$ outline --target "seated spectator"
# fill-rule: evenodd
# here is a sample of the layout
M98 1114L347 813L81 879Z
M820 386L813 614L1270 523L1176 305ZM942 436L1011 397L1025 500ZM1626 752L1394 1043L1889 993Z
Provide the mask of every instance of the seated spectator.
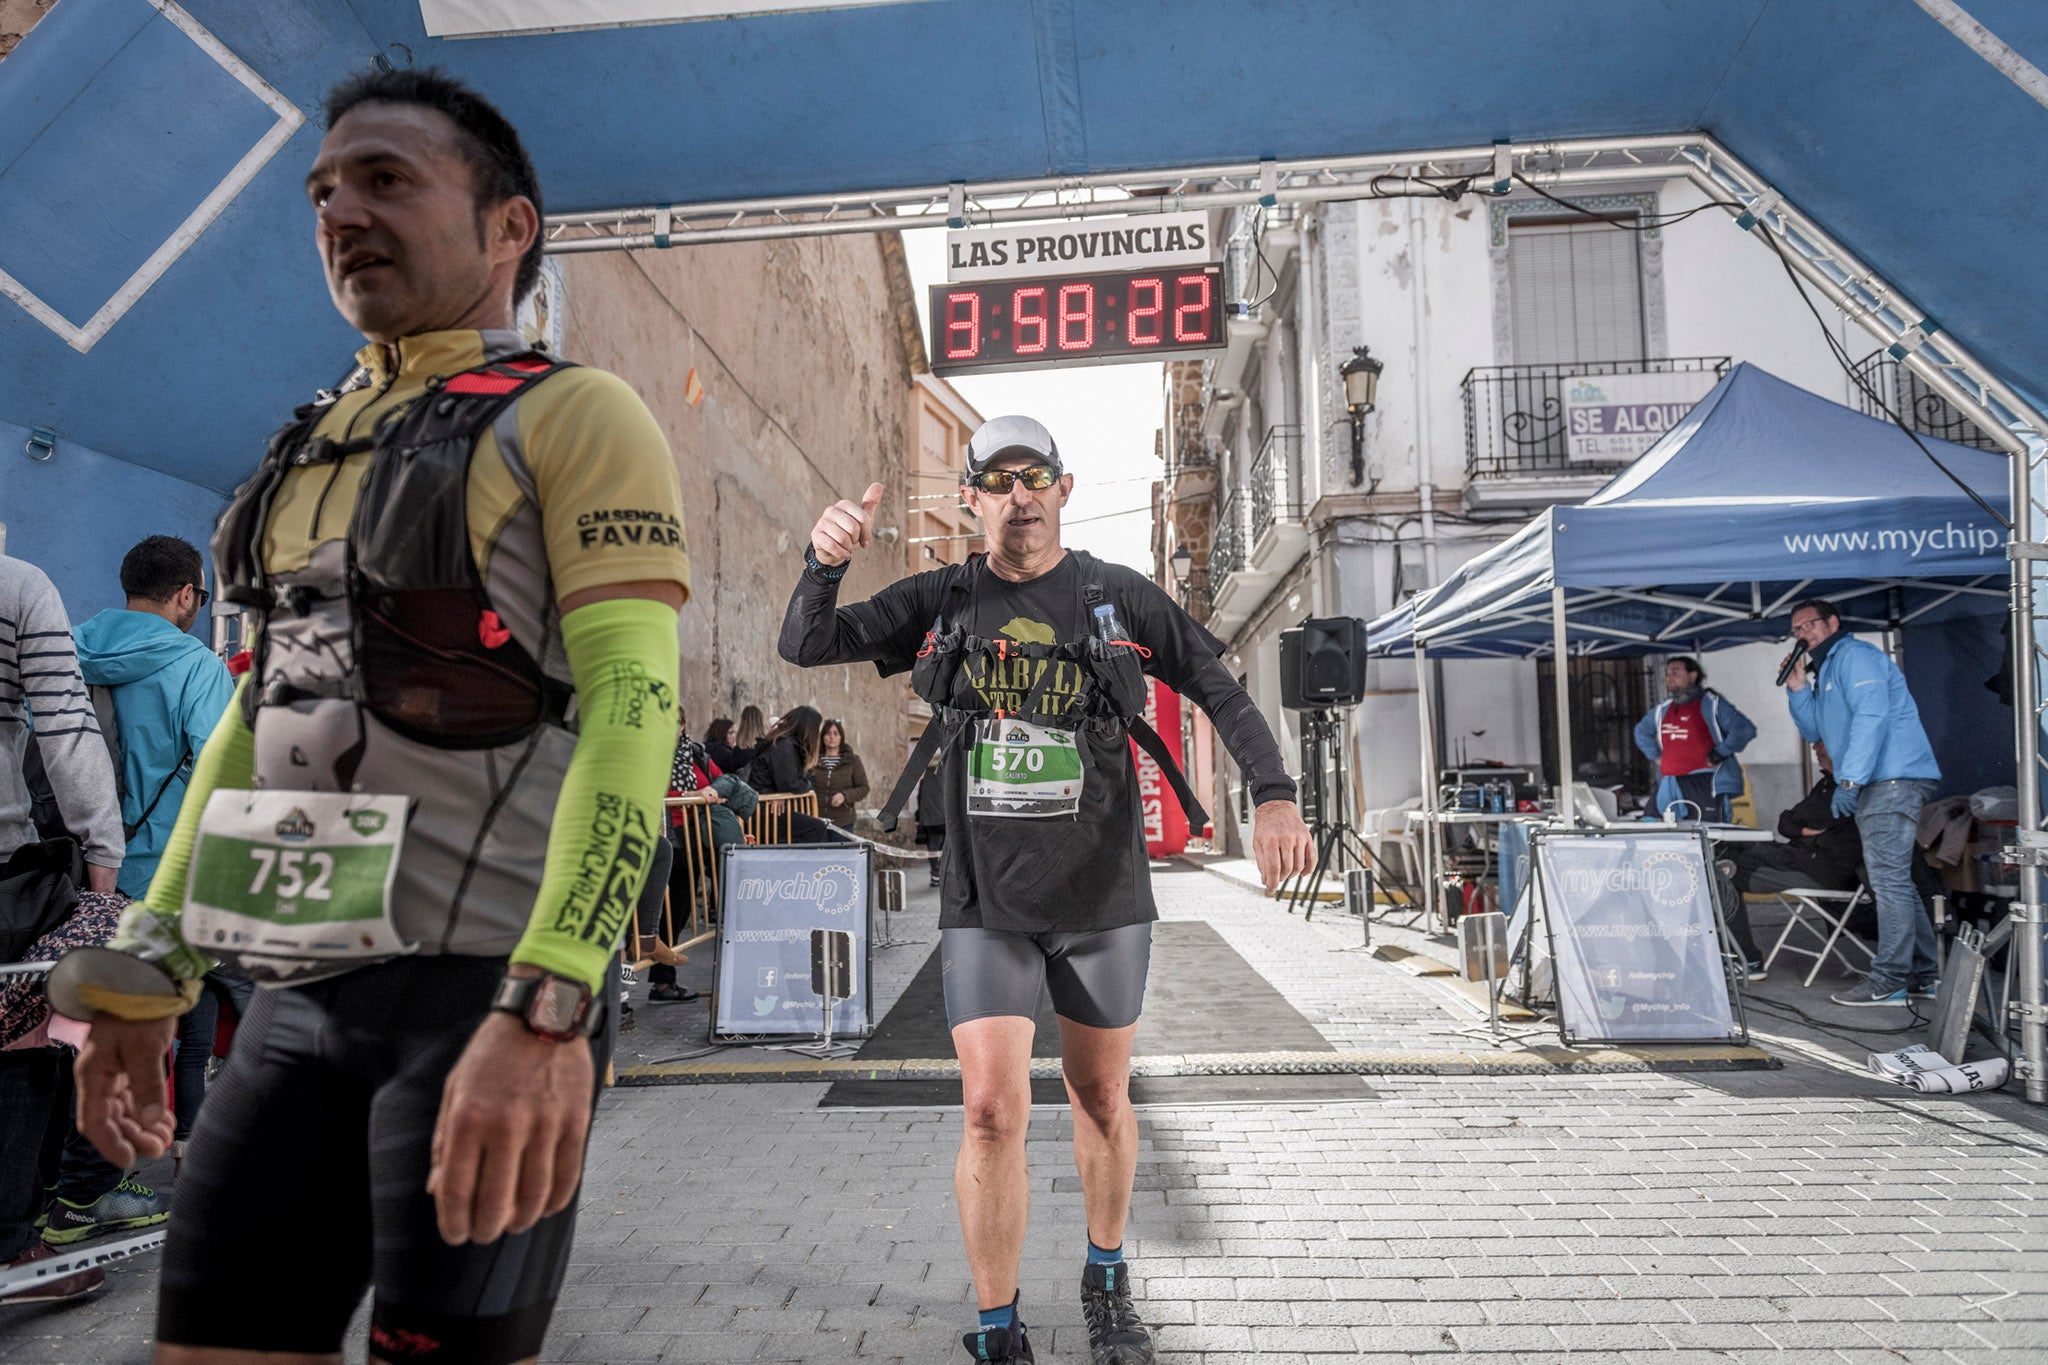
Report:
M796 706L766 735L767 743L745 774L750 784L761 794L801 794L815 791L812 773L816 767L821 749L822 717L816 709L808 706Z
M743 751L756 751L765 746L771 723L765 718L759 706L749 705L742 709L739 722L734 732L733 745Z
M1800 801L1780 814L1777 824L1784 843L1745 843L1737 845L1726 862L1733 864L1732 879L1738 893L1768 893L1793 888L1851 890L1861 882L1862 847L1854 816L1836 818L1830 808L1835 790L1832 761L1824 742L1815 742L1814 753L1821 772L1817 783ZM1737 896L1729 923L1750 969L1750 980L1763 979L1762 954L1753 939L1744 902Z
M843 723L836 718L824 721L820 731L820 749L814 774L814 781L819 795L821 815L834 825L850 830L855 826L858 804L869 792L869 781L862 761L846 741Z
M761 748L760 736L751 746L741 747L735 742L734 723L730 718L720 717L712 722L705 735L704 744L707 754L722 772L743 774ZM755 711L758 717L758 708L748 708Z
M768 732L766 745L747 772L748 782L760 793L806 794L817 791L813 778L818 761L823 718L815 708L806 705L794 707ZM791 843L824 843L847 839L847 835L823 820L801 812L791 811L788 815Z
M664 921L662 891L666 888L672 915L678 906L687 906L694 889L688 881L697 871L669 845L665 845L652 869L640 903L639 924L642 935L658 935L669 942L673 927ZM710 757L706 746L689 736L686 707L678 706L678 730L668 794L671 798L704 791L714 803L724 802L715 787L724 776L718 764ZM727 811L710 811L694 806L669 807L669 824L672 832L695 820L714 849L741 838L737 823ZM649 1003L680 1003L699 998L699 993L679 986L674 965L657 961L650 970ZM723 827L715 816L723 816L731 830L729 838L721 839Z

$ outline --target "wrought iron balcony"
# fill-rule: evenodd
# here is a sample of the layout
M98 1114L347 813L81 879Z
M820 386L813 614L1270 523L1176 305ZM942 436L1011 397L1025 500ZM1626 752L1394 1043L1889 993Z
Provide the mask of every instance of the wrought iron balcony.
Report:
M1297 426L1274 426L1268 430L1251 467L1249 493L1252 538L1255 543L1277 520L1298 521L1302 513L1297 490L1301 445L1301 428Z
M1208 560L1209 582L1219 585L1232 574L1242 569L1246 561L1247 541L1243 501L1233 492L1221 505L1214 528Z
M1462 384L1466 432L1468 479L1481 480L1547 475L1611 475L1626 467L1628 462L1597 462L1569 459L1564 404L1565 379L1583 375L1709 372L1718 377L1726 373L1730 357L1669 358L1637 361L1583 362L1480 367L1469 370Z
M1857 363L1853 370L1858 381L1855 396L1858 408L1867 415L1889 421L1884 408L1888 406L1906 426L1920 434L1988 451L2002 452L2004 448L1983 429L1956 409L1915 371L1880 349Z

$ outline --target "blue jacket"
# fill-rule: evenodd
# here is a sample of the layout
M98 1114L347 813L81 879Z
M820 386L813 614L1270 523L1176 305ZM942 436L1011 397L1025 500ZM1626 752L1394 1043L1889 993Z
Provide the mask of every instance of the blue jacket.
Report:
M234 683L225 666L202 641L154 613L106 609L73 630L81 671L87 685L111 687L119 732L125 790L121 813L124 824L134 824L163 787L149 820L130 837L117 884L122 893L138 898L146 893L179 812L192 763L234 695Z
M1746 787L1741 767L1734 755L1756 737L1756 726L1730 702L1712 689L1706 689L1701 693L1702 713L1715 747L1730 755L1714 768L1713 792L1718 795L1740 795ZM1661 723L1672 702L1668 697L1644 716L1635 729L1634 738L1638 747L1654 765L1661 757Z
M1844 633L1836 637L1807 688L1786 693L1792 718L1804 738L1826 742L1838 783L1863 786L1873 782L1898 779L1939 779L1941 773L1904 677L1880 648Z

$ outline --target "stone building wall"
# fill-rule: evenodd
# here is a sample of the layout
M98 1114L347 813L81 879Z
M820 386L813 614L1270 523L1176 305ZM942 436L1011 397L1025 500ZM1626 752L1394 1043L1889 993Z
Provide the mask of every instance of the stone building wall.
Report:
M886 238L865 235L565 257L567 358L611 369L638 389L667 434L680 470L695 591L681 618L682 695L693 732L751 702L772 715L802 703L843 719L855 749L867 759L878 805L907 750L906 687L901 677L884 681L867 665L801 671L776 657L776 637L810 529L823 507L839 497L858 499L871 480L886 487L876 524L898 534L859 556L842 587L842 600L861 600L908 572L905 521L911 365L898 323L901 304L886 265ZM702 386L701 403L688 402L688 377L693 367Z

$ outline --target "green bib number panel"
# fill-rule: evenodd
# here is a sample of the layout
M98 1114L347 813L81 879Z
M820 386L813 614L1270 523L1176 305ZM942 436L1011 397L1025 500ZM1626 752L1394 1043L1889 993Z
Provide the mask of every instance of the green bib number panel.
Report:
M182 922L187 941L200 950L235 961L259 981L299 979L413 951L391 923L390 901L411 798L340 793L221 790L208 799L195 846Z
M976 740L970 756L967 801L969 815L1036 818L1076 815L1084 780L1077 733L995 716L977 723Z

